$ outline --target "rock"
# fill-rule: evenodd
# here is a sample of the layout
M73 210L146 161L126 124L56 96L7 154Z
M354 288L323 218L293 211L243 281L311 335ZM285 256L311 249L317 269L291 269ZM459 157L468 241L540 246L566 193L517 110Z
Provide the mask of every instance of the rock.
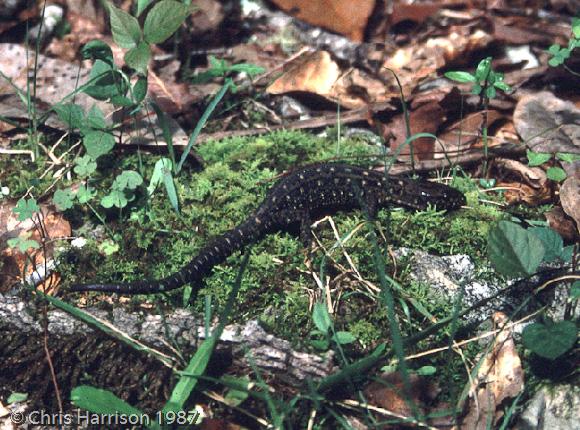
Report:
M580 428L580 388L570 385L562 385L554 387L545 387L538 391L529 403L526 409L522 414L514 429L515 430L572 430Z

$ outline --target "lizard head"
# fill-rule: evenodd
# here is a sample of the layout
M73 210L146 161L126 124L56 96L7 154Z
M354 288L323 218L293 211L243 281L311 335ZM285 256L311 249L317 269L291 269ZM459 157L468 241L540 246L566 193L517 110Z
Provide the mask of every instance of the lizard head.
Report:
M465 197L461 192L456 189L443 184L425 181L407 181L403 189L403 195L400 203L405 206L420 210L424 210L430 205L435 206L439 209L454 210L459 208L466 203Z

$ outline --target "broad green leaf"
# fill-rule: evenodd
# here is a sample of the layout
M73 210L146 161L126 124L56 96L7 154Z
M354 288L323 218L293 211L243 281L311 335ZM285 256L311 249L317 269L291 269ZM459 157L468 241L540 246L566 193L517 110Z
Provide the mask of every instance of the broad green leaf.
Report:
M580 281L575 281L572 285L570 293L570 297L573 299L580 299Z
M576 39L580 39L580 18L575 17L573 18L572 19L572 29L574 36Z
M311 340L310 343L314 348L320 351L326 351L329 349L330 345L327 339L315 339L315 340Z
M27 400L28 398L28 393L12 392L7 399L7 403L10 404L23 402Z
M108 195L104 196L101 200L101 205L108 209L114 207L121 208L125 207L128 203L127 197L126 197L124 192L120 190L112 190Z
M551 159L552 155L549 153L534 152L534 151L527 150L527 154L528 164L530 167L534 167L539 166L545 163Z
M556 232L550 228L544 227L535 227L528 230L534 234L541 240L545 250L543 261L550 262L562 256L563 248L563 240L561 236Z
M168 38L178 29L190 13L188 6L173 0L162 0L154 5L147 15L144 25L144 40L151 44L156 44L164 42Z
M106 122L105 117L101 109L97 105L93 105L87 114L87 119L88 127L95 129L104 129L106 126Z
M475 76L467 72L461 71L451 71L445 73L444 76L449 79L457 82L464 83L472 83L476 82L476 80Z
M490 259L497 271L505 275L514 276L526 274L533 274L541 262L545 252L541 240L531 232L510 221L500 221L495 227L490 230L488 237L488 254Z
M348 344L353 342L356 341L356 338L352 333L344 331L337 331L333 337L334 341L339 344L342 345Z
M128 87L121 73L114 69L108 64L100 60L96 60L91 70L88 81L89 85L83 89L83 92L98 100L107 100L126 93Z
M490 72L491 72L491 63L492 57L488 57L482 60L481 60L476 69L475 76L476 80L480 83L482 83L487 80L488 80Z
M424 366L416 370L416 374L422 376L430 376L435 374L436 372L436 368L433 366Z
M87 177L96 171L97 163L89 155L85 155L80 157L75 160L75 166L73 170L76 174L82 177Z
M148 87L148 83L147 76L139 76L137 81L133 87L133 97L136 103L141 103L145 98L147 93Z
M108 239L99 244L98 249L99 251L108 256L112 255L119 251L120 248L118 244L112 240Z
M562 321L561 322L544 324L538 323L530 324L523 330L522 337L524 346L540 356L549 359L553 360L557 358L573 347L576 342L577 336L577 327L572 321Z
M546 171L546 175L549 179L554 181L557 182L561 182L565 180L567 176L566 172L561 168L560 167L556 167L552 166L554 167L549 167Z
M88 155L95 161L99 156L109 153L115 145L115 139L110 133L99 130L90 130L83 138L83 145L84 145Z
M130 49L136 47L141 39L141 30L137 19L126 12L110 4L109 3L110 22L113 39L119 47Z
M510 86L504 82L500 81L502 82L495 82L493 86L499 89L504 92L508 92L511 91L511 86Z
M57 210L64 211L73 207L74 203L74 195L72 191L68 188L63 190L59 189L54 192L53 201L56 206Z
M100 40L93 40L84 45L81 49L81 52L83 59L87 59L95 61L97 60L101 60L107 64L112 67L114 64L113 54L111 49L109 45L104 42Z
M89 185L80 185L76 195L79 202L79 203L84 204L90 201L96 195L96 191L88 186Z
M71 401L77 406L81 408L98 414L107 415L113 415L118 414L136 418L146 415L141 410L132 406L116 396L111 391L100 389L90 386L83 385L74 388L71 392ZM143 418L143 423L147 422Z
M562 161L570 163L580 160L580 154L568 153L557 152L556 154L556 158Z
M146 8L151 4L153 0L137 0L137 7L136 16L139 17Z
M135 171L129 170L125 170L120 174L116 177L112 187L118 190L122 190L126 189L133 190L135 189L143 183L143 179L139 173Z
M150 47L148 43L141 41L137 46L127 51L124 58L127 65L137 71L140 75L145 76L147 75L148 66L151 55Z
M37 241L33 239L28 238L33 234L30 232L23 232L17 237L7 240L7 244L10 248L14 248L18 249L22 253L26 253L30 249L39 249L40 245Z
M315 303L312 316L315 326L323 333L327 333L332 325L332 322L329 315L327 310L324 304L320 303Z
M15 208L12 209L12 212L18 215L18 220L23 221L27 219L32 218L33 213L40 211L40 209L35 199L33 198L28 199L26 198L22 198L18 200Z
M486 88L486 97L490 99L492 99L496 97L496 89L494 86L490 86Z
M84 126L85 118L84 112L82 108L78 105L73 103L66 103L64 104L57 104L53 106L53 110L56 112L57 116L71 128L74 129L79 129Z

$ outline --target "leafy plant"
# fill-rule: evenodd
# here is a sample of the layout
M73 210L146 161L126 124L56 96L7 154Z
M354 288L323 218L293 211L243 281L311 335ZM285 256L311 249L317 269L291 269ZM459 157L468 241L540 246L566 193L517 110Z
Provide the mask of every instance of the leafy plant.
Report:
M541 262L551 262L557 259L566 261L571 258L571 250L564 247L562 239L558 233L551 229L543 227L537 227L526 229L513 222L507 221L501 221L489 232L488 245L489 258L498 272L508 276L527 275L535 274ZM542 357L553 360L562 355L574 345L577 335L576 325L570 321L553 322L547 321L530 324L524 329L523 336L524 346ZM573 287L570 295L573 299Z
M445 73L445 77L456 82L463 83L472 83L471 93L480 96L480 107L482 111L483 119L481 128L484 152L484 167L483 165L484 177L487 173L488 147L488 140L487 136L488 132L488 109L489 99L495 98L498 90L505 92L511 91L511 87L503 81L503 74L494 71L491 66L492 57L487 57L479 62L474 74L463 71L450 71Z
M567 321L553 322L548 320L543 323L534 323L525 327L522 334L524 346L541 357L553 360L561 356L573 347L576 342L577 336L577 328L575 322Z
M558 152L554 154L550 153L545 153L528 150L527 153L528 165L531 167L537 167L546 164L550 164L546 171L546 176L550 179L556 182L561 182L565 180L567 176L566 172L560 167L554 165L557 159L558 160L571 163L580 159L580 155L571 153L566 153Z
M311 340L311 344L316 348L323 351L327 350L333 343L340 346L354 342L356 339L352 333L344 331L334 331L334 325L326 307L321 303L315 303L312 316L316 329L311 332L311 336L316 339Z
M580 76L580 74L572 70L565 64L566 60L570 58L572 52L575 48L580 47L580 18L577 17L572 19L572 34L567 47L563 47L558 44L551 45L547 51L552 56L547 63L552 67L557 67L561 65L570 73L576 76Z

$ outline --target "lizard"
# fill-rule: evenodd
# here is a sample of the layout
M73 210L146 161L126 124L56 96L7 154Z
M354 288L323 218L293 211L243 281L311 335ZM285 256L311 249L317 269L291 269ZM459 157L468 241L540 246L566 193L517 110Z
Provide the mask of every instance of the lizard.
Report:
M426 181L386 175L382 172L347 164L335 163L320 163L299 168L284 176L271 187L259 207L243 222L210 242L185 266L179 271L159 280L143 280L126 283L99 283L77 284L70 287L73 292L89 291L110 292L124 294L144 294L159 293L177 289L188 283L199 283L210 274L214 266L220 264L236 251L262 239L268 234L280 231L298 233L306 247L311 237L310 227L313 221L342 210L365 209L372 220L379 209L393 204L416 210L423 210L433 204L439 209L454 210L465 204L465 197L460 191L445 185Z

